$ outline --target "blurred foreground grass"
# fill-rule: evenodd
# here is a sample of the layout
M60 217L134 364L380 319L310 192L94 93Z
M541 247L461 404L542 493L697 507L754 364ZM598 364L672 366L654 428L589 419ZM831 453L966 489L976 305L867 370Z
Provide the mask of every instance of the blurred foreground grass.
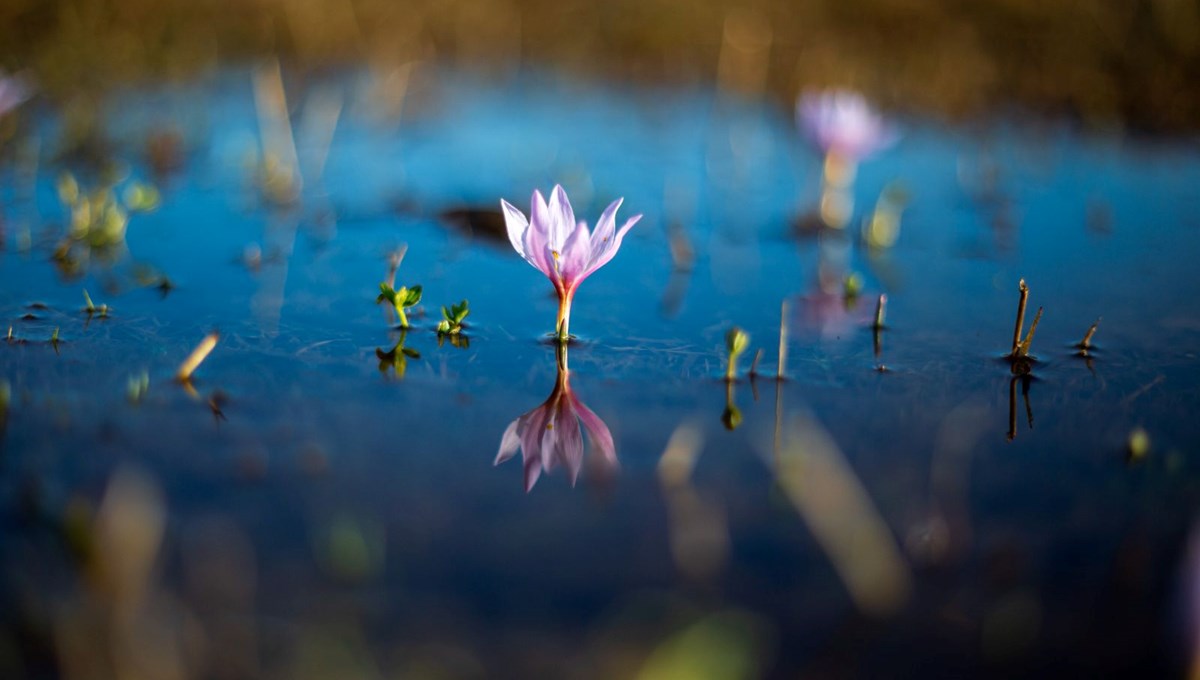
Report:
M892 108L933 111L954 119L1014 104L1033 111L1066 114L1094 124L1118 123L1149 130L1194 130L1200 119L1200 60L1200 4L1192 0L1130 0L1126 2L1017 0L694 0L614 0L604 3L569 0L6 0L0 4L0 67L30 72L42 90L58 100L91 95L132 79L180 78L254 56L274 54L303 69L362 62L384 70L430 60L505 74L524 64L548 64L571 72L653 82L715 82L722 88L789 102L798 90L812 86L843 85L859 88Z

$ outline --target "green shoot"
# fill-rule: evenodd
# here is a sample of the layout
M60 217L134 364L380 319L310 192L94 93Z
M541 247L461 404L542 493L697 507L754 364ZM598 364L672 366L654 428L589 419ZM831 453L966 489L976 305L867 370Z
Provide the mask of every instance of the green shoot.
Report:
M731 382L736 379L736 366L738 358L749 347L750 336L741 329L735 326L728 331L726 335L726 347L728 355L728 360L725 380Z
M380 293L377 297L377 303L386 301L392 304L398 316L400 328L405 329L410 327L405 310L419 303L422 296L422 287L417 285L410 288L402 286L397 290L387 283L383 281L380 285Z
M463 329L463 321L469 314L468 301L464 299L459 304L448 307L444 306L441 308L443 319L437 324L437 331L439 335L459 335Z

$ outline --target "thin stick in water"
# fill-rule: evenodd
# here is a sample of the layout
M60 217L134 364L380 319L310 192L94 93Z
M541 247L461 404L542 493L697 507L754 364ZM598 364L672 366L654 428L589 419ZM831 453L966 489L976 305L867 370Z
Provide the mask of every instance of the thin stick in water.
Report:
M886 311L887 298L886 294L880 294L878 297L874 320L872 327L873 329L880 330L884 328L884 324Z
M194 372L208 356L215 347L219 338L219 334L215 331L206 336L196 347L180 366L176 374L176 379L180 382L186 383L190 381L191 377Z
M1028 288L1023 277L1019 282L1019 287L1020 295L1013 340L1011 354L1016 357L1020 348L1023 325L1028 296Z
M1086 350L1092 348L1091 341L1102 318L1098 318L1089 328L1081 341L1077 346L1078 348Z
M748 375L751 379L756 378L758 374L757 368L760 360L763 354L763 350L759 348L756 353L749 370Z
M786 299L781 302L781 319L779 335L778 363L777 372L777 379L784 379L786 372L787 346L787 327L788 303Z

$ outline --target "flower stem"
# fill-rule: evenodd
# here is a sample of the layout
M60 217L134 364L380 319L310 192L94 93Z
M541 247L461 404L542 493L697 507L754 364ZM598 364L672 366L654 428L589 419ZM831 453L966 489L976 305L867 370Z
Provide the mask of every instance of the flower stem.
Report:
M398 315L399 323L400 327L405 329L409 328L409 323L406 315L402 306L396 305L396 310Z
M560 303L557 317L556 332L558 343L567 343L569 340L569 326L571 310L571 306L573 295L568 293L560 297Z

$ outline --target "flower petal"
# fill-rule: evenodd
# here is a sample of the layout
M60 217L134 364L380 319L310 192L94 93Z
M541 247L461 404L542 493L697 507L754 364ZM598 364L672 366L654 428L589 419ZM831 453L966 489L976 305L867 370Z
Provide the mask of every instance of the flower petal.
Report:
M606 461L613 465L617 464L614 440L609 429L601 418L575 397L571 395L572 404L575 408L577 417L587 430L589 436L594 445L598 447Z
M565 246L566 240L576 224L572 207L563 188L556 184L551 193L548 209L550 220L549 242L552 249L561 252Z
M509 239L515 250L524 258L528 259L524 247L524 234L529 227L529 223L524 214L505 200L501 199L501 205L505 220Z
M601 251L598 256L592 260L585 272L583 278L585 278L609 262L615 255L621 246L625 234L642 218L642 214L638 214L628 220L616 234L609 246Z
M524 251L526 260L545 275L553 280L557 280L557 271L549 254L549 245L547 229L548 222L547 209L540 192L535 190L531 203L531 218L529 226L524 235Z
M592 251L590 255L590 260L595 261L603 251L611 245L615 232L615 216L624 199L619 198L608 206L602 214L592 235Z
M517 434L519 418L511 422L503 433L498 452L493 465L498 465L510 459L520 447L520 436Z
M567 239L560 254L558 265L564 282L567 287L579 284L590 261L591 243L591 237L586 223L580 222Z
M558 437L558 457L561 463L567 468L570 485L575 486L582 465L584 450L583 438L579 423L571 407L575 403L572 398L564 409L566 417L559 419L560 431Z

